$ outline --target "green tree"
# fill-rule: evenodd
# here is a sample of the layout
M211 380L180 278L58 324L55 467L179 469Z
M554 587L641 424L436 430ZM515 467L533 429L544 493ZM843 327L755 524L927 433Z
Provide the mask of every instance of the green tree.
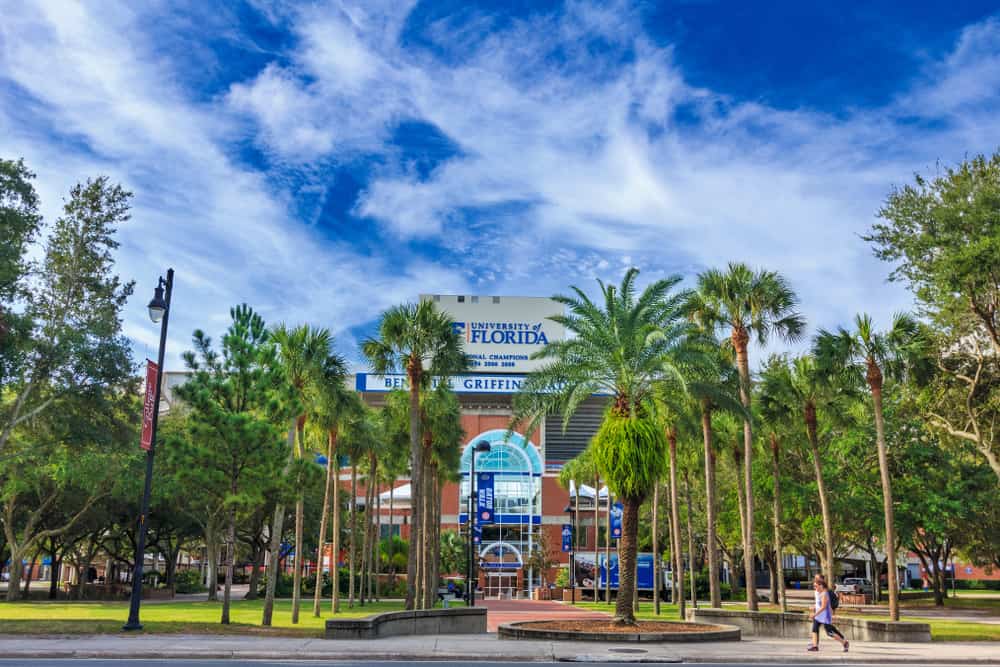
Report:
M181 474L192 476L192 482L213 493L219 498L227 524L224 590L221 623L229 624L231 592L236 557L238 516L250 512L263 501L284 458L278 421L284 418L278 394L281 379L275 346L269 341L269 333L262 317L245 304L230 309L232 323L222 338L221 353L214 350L210 339L199 329L193 335L194 351L185 352L183 358L192 375L186 383L177 387L176 393L190 408L191 445L184 454L189 463Z
M782 357L773 357L767 366L763 377L762 399L772 419L790 418L800 413L809 447L817 489L817 495L820 507L824 538L823 567L828 582L835 582L834 540L829 497L823 468L819 442L817 408L831 403L835 391L818 371L814 359L809 356L800 356L789 361Z
M753 337L763 346L773 335L788 341L797 340L801 335L805 321L795 310L797 299L795 293L779 273L764 270L756 271L741 263L730 263L726 271L709 270L699 275L697 290L690 304L691 315L706 331L729 330L728 342L733 347L740 383L740 397L746 413L744 420L744 484L746 491L746 514L743 549L744 553L744 566L748 584L747 607L753 611L758 609L756 590L754 584L754 507L752 487L753 441L751 406L752 387L749 367L748 344Z
M271 339L277 348L285 384L285 398L294 407L294 416L288 429L289 472L295 461L301 461L305 455L304 428L311 400L315 395L315 386L324 381L323 374L332 352L333 338L328 330L314 328L306 325L290 328L281 323L270 333ZM293 561L292 623L298 623L301 599L302 565L304 559L303 538L305 506L303 493L297 492L295 506L295 553ZM274 516L267 584L263 614L262 625L269 626L272 619L278 560L285 507L280 502ZM302 484L296 484L296 488L303 489Z
M38 212L39 200L31 182L35 176L20 159L16 161L0 159L0 397L22 362L24 350L22 344L28 328L28 320L13 310L14 302L25 298L28 278L31 265L27 258L26 250L38 233L42 218ZM22 414L14 414L4 419L10 419L10 424L0 420L0 427L8 427L24 418Z
M346 366L342 358L336 355L329 355L323 371L323 381L317 385L315 399L311 402L314 411L311 422L320 435L325 437L327 444L326 455L326 477L323 506L321 516L318 543L320 549L314 589L313 613L315 617L320 617L320 600L322 593L322 554L326 544L328 522L332 524L332 541L330 575L336 581L340 538L339 486L339 462L338 439L341 422L362 411L360 397L345 386ZM339 610L339 585L333 585L332 590L331 611L336 614Z
M689 295L671 291L681 280L677 277L655 281L637 296L635 283L638 269L627 271L619 287L598 281L602 299L597 304L578 288L572 288L576 296L557 295L552 298L566 307L568 313L550 318L564 326L572 335L564 340L551 342L534 357L549 362L528 378L515 398L512 425L529 419L529 433L546 414L562 413L565 425L582 401L596 393L611 394L611 404L592 442L595 460L610 489L624 502L623 531L619 546L621 560L619 588L615 611L615 622L634 625L635 573L640 506L664 472L666 447L663 432L650 418L648 405L656 382L670 374L683 384L680 371L690 327L684 320L682 307Z
M906 314L895 314L890 330L883 332L875 330L871 317L860 313L855 319L854 327L851 331L841 327L834 333L821 329L815 339L814 353L821 371L831 375L840 375L848 386L867 386L872 398L882 489L885 526L885 541L889 563L888 572L890 617L894 622L899 619L898 598L898 576L894 554L896 539L890 471L888 463L883 405L884 376L899 377L905 372L907 355L918 342L919 329L916 321Z
M433 377L445 377L467 369L469 362L464 352L461 338L455 333L452 320L429 301L422 301L415 304L405 304L393 307L383 313L376 338L368 338L362 345L363 353L376 373L405 372L408 380L409 402L409 430L411 485L411 547L408 551L406 609L424 608L427 592L418 586L417 561L421 549L412 546L425 543L423 514L427 511L429 501L426 487L425 468L428 463L421 431L421 397ZM436 564L436 554L432 553L431 558Z
M872 243L877 257L895 264L891 279L906 281L942 333L940 367L946 377L938 394L939 406L931 412L931 423L951 437L973 443L1000 481L1000 432L993 428L1000 413L1000 248L1000 150L988 158L981 154L953 168L947 168L931 179L916 175L914 184L893 190L878 215L884 221L875 225L866 239Z
M121 311L134 286L123 282L113 272L113 251L119 246L114 236L118 226L129 219L130 193L103 177L74 186L46 242L43 264L24 285L23 262L7 262L8 285L0 287L8 293L22 285L26 308L17 325L19 331L13 349L5 347L0 398L0 453L4 452L17 426L50 410L63 396L116 390L131 376L130 345L121 332ZM3 192L5 235L7 221L13 224L12 242L25 244L37 226L32 193L24 190L26 174L14 168L15 176L3 187L21 191L12 207L10 192Z

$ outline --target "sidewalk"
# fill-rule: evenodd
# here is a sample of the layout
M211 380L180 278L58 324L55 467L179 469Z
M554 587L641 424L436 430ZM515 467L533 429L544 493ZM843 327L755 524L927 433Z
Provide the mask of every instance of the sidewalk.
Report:
M820 654L805 653L806 641L761 639L705 644L612 644L577 642L540 642L497 639L496 634L468 635L399 637L368 641L201 635L164 635L0 638L0 656L7 658L126 658L141 659L166 658L206 659L223 658L274 660L426 660L635 662L845 663L918 664L1000 664L1000 644L987 642L977 643L886 644L854 643L849 654L842 653L833 641L822 642Z

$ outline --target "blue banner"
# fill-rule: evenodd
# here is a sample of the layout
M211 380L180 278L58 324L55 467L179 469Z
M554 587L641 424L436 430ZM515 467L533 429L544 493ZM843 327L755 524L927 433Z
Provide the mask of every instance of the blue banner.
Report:
M563 524L562 531L562 552L569 552L573 550L572 540L573 536L572 524Z
M624 508L622 504L615 502L611 509L611 535L612 539L620 539L622 535L622 516Z
M477 525L473 527L473 543L477 545L481 543L482 539L482 528Z
M494 477L493 473L477 473L477 523L481 525L494 524Z

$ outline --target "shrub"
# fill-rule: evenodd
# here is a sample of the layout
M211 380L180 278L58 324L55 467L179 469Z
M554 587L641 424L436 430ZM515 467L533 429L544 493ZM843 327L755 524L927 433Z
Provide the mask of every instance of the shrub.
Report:
M202 581L202 577L200 571L193 569L188 569L176 573L175 578L175 589L177 593L199 593L207 590Z

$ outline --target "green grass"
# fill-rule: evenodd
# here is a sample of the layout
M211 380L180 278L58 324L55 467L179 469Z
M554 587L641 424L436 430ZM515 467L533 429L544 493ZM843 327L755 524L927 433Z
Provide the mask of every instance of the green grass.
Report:
M929 623L933 641L1000 641L1000 624L982 623L934 618L924 618L905 616L900 620ZM679 620L677 605L661 604L661 616L655 616L652 602L641 602L637 618L641 620ZM582 609L613 613L614 606L603 603L579 602L575 606ZM779 607L765 603L760 605L760 611L777 612ZM870 614L859 615L860 617L873 618ZM847 612L844 616L855 616ZM736 608L745 608L744 604Z
M302 603L299 625L291 624L291 600L276 600L272 628L260 627L263 601L232 601L230 614L231 624L227 626L219 623L221 612L221 602L179 602L147 603L142 606L140 617L146 633L223 634L255 634L310 637L323 637L326 619L335 617L329 611L329 600L325 600L320 619L313 616L311 599ZM128 616L128 602L19 602L0 604L0 634L102 634L119 633ZM355 618L383 612L402 610L402 601L368 603L349 610L345 602L336 618Z
M1000 641L1000 624L993 624L946 620L940 619L928 619L913 617L904 617L900 620L908 621L925 622L930 624L932 641Z

